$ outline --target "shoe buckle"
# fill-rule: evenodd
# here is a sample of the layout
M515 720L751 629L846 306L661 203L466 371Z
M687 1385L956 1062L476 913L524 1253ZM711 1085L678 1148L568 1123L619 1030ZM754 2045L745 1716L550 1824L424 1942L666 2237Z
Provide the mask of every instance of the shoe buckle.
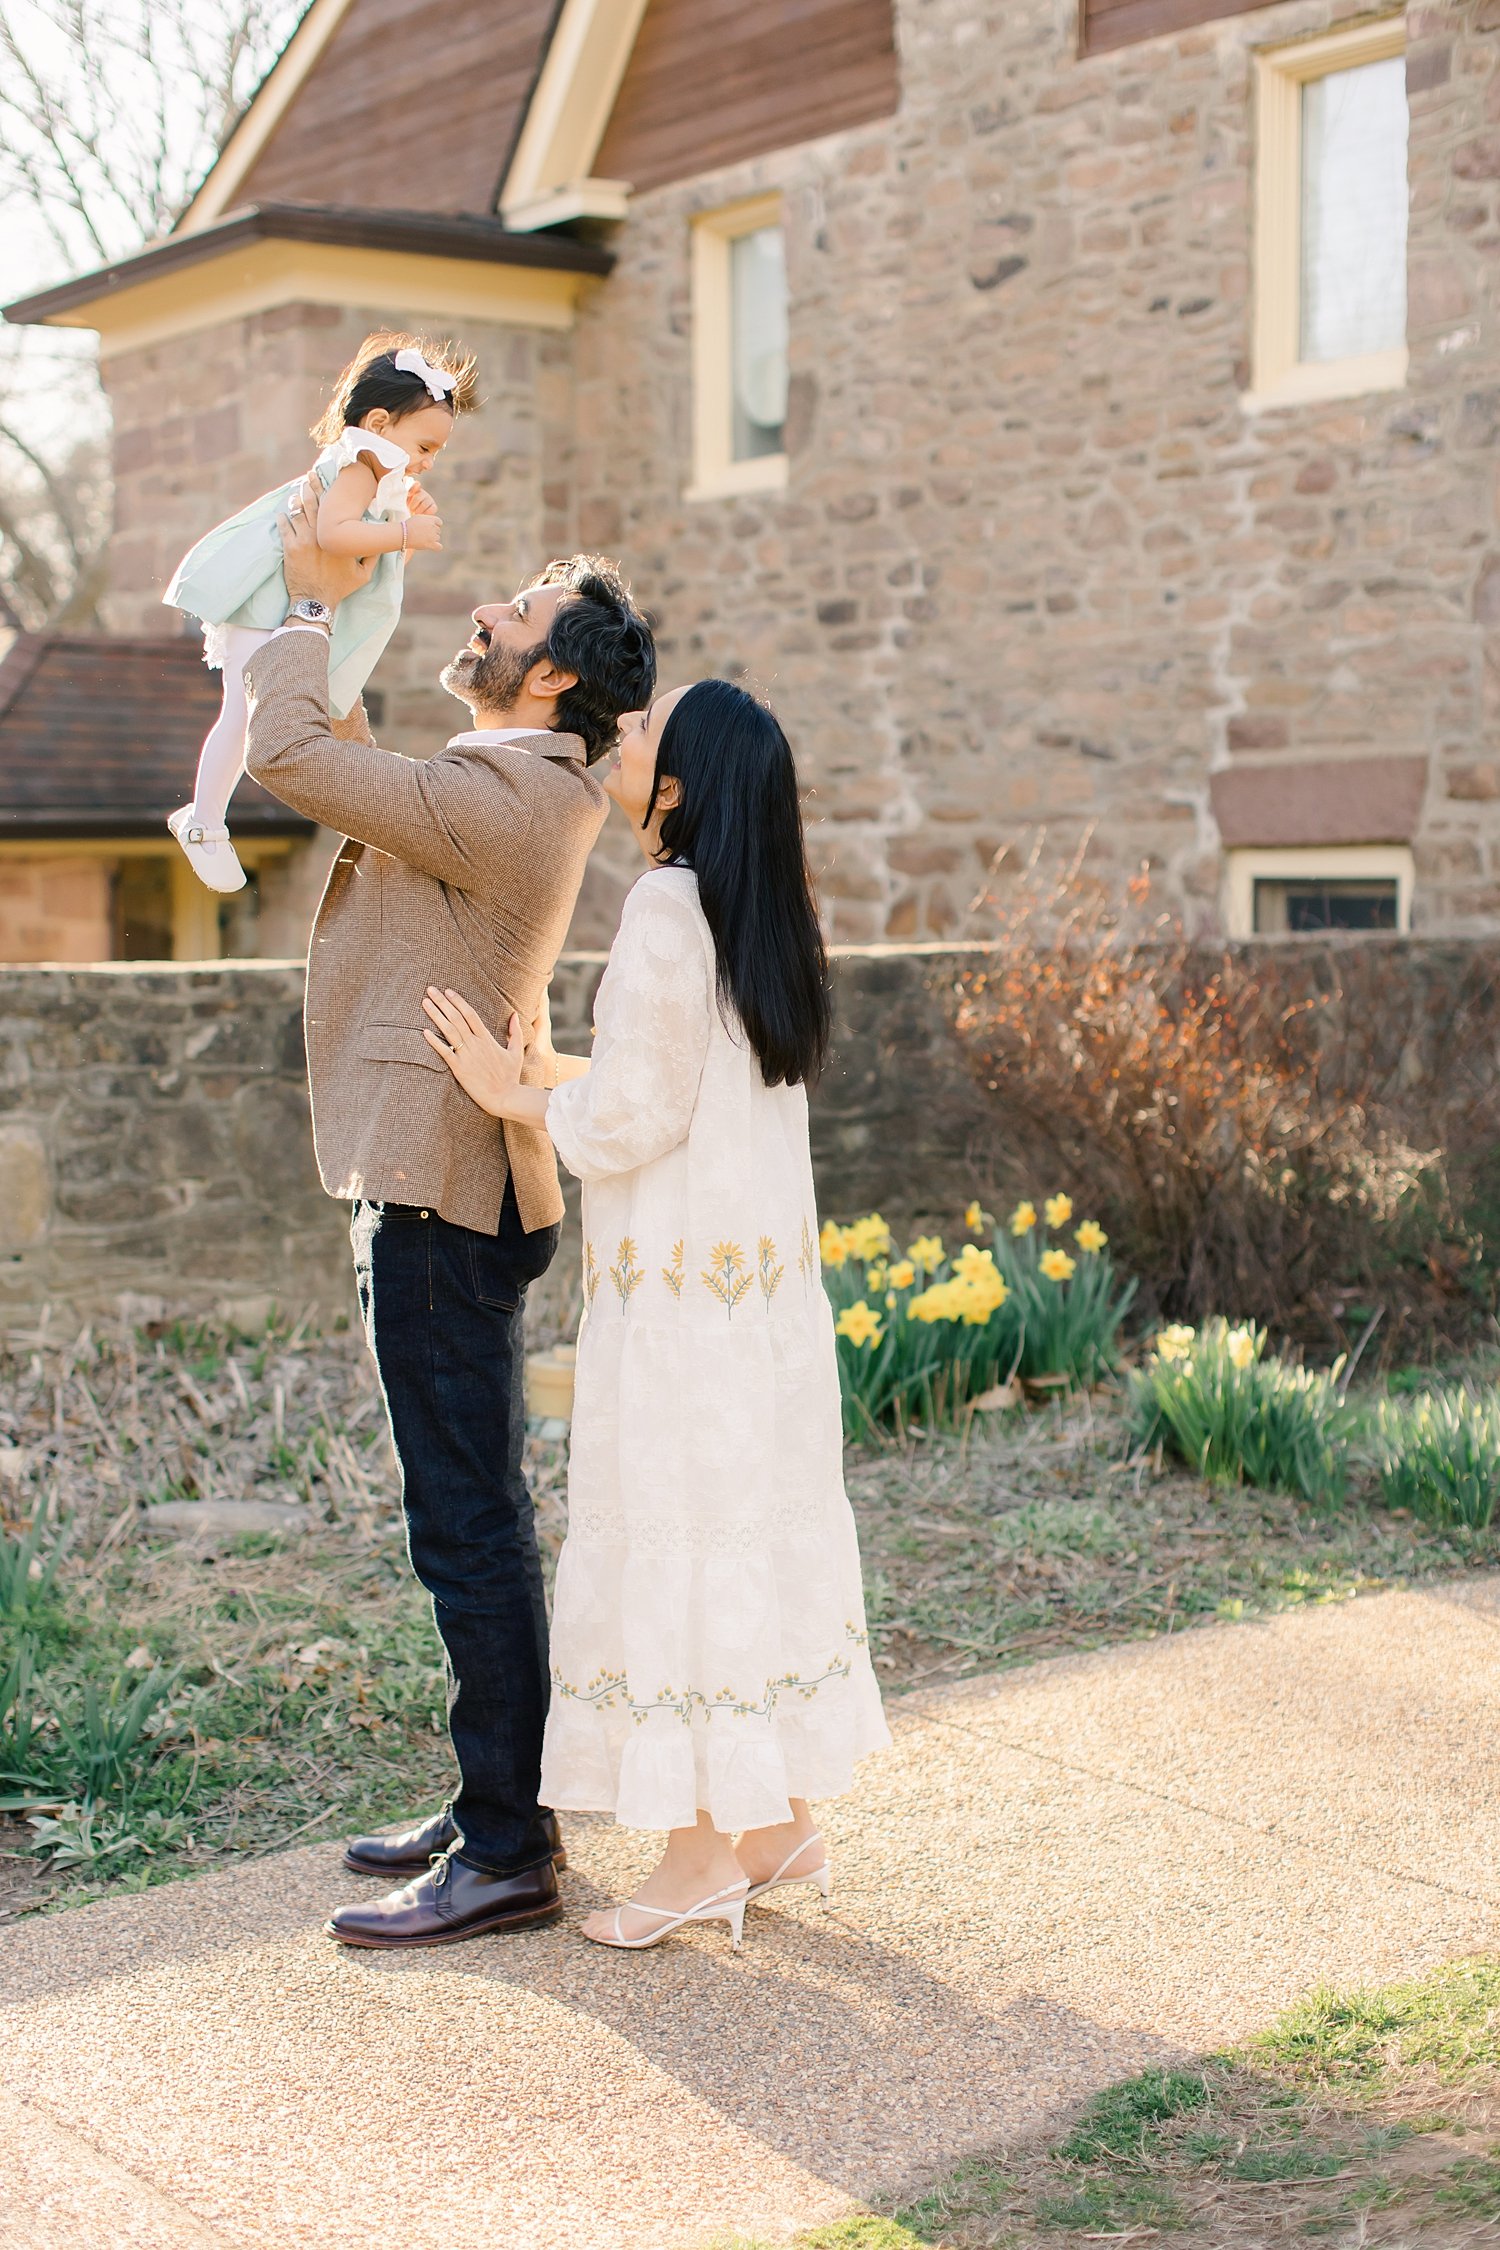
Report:
M186 831L186 839L190 844L201 845L205 842L205 829L201 826L193 826Z

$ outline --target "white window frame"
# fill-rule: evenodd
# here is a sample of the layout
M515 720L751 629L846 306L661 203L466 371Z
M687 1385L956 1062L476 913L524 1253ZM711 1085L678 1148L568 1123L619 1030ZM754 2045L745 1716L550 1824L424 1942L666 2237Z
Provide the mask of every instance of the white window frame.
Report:
M785 451L737 461L733 457L731 250L736 240L770 226L784 227L784 204L779 193L748 198L698 217L692 225L692 284L693 464L687 499L702 500L783 489L789 476Z
M1396 880L1396 933L1409 934L1414 880L1414 857L1409 845L1346 845L1321 847L1235 848L1226 851L1222 902L1226 934L1235 939L1255 938L1259 942L1302 942L1304 933L1258 933L1254 927L1254 893L1256 880Z
M1305 85L1322 77L1405 54L1405 16L1395 15L1256 55L1256 164L1252 386L1242 403L1249 410L1401 389L1407 381L1408 346L1331 361L1300 360L1302 95Z

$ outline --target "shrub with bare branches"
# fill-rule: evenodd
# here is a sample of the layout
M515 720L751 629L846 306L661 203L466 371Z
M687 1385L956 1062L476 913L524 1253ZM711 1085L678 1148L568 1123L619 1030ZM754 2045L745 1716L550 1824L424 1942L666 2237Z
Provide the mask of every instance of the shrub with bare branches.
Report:
M1452 962L1419 961L1398 939L1274 947L1206 945L1151 907L1149 879L1138 878L1123 901L1096 888L1077 864L1050 884L1032 867L997 910L997 956L963 975L956 1024L979 1083L997 1098L996 1184L1029 1178L1044 1163L1074 1181L1163 1316L1197 1321L1220 1312L1339 1349L1378 1319L1385 1352L1417 1353L1436 1339L1469 1335L1493 1310L1480 1206L1493 1141L1500 958L1492 948L1455 948Z

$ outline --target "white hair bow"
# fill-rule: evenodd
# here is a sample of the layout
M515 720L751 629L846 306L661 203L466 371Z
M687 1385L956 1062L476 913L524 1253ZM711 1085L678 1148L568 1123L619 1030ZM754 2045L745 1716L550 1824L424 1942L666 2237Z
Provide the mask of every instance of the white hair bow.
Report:
M432 368L418 348L404 347L395 354L393 364L397 370L418 375L435 401L441 404L456 387L457 378L453 374Z

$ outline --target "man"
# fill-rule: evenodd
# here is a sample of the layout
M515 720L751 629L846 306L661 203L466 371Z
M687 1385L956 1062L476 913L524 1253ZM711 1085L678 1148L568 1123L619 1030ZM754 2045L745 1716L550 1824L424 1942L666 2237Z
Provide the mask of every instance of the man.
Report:
M590 556L555 564L514 598L473 611L474 632L441 675L475 722L431 759L409 760L332 732L326 695L331 614L368 567L318 550L309 504L282 525L290 616L248 666L247 770L297 812L346 833L311 934L305 1028L317 1156L326 1191L350 1202L359 1294L400 1464L411 1564L430 1596L449 1663L449 1724L461 1779L454 1803L398 1836L356 1838L345 1859L357 1871L415 1878L374 1903L341 1908L327 1928L346 1944L424 1945L544 1920L559 1911L556 1866L564 1863L555 1817L536 1801L548 1685L546 1620L531 1500L524 1481L523 1310L526 1291L554 1256L563 1208L551 1144L539 1130L501 1127L465 1097L423 1035L426 986L462 988L503 1035L512 1011L536 1023L607 803L592 768L614 743L619 713L649 701L656 667L651 634L614 570ZM556 1082L549 1039L527 1055L527 1083Z

